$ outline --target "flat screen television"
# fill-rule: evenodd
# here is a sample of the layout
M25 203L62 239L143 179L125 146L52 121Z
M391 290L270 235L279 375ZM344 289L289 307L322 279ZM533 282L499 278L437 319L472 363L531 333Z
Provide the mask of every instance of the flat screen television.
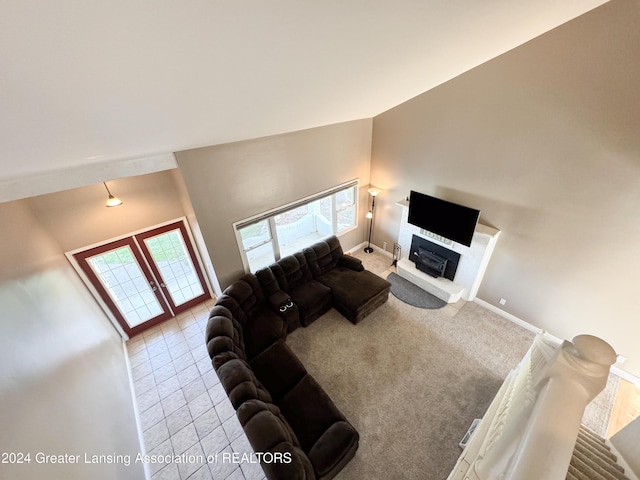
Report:
M479 210L474 209L417 192L411 190L409 207L408 222L414 225L463 245L470 246L480 213Z

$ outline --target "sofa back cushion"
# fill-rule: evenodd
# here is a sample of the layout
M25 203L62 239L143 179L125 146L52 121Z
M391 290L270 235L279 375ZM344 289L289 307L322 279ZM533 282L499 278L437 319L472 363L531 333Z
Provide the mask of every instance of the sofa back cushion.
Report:
M255 399L267 402L272 402L271 396L258 380L249 366L246 362L240 359L231 359L220 365L216 370L219 378L234 408L237 410L245 401Z
M302 378L308 373L298 358L283 340L279 340L249 361L252 370L256 377L267 390L276 403L293 388L297 385Z
M301 449L295 434L277 406L271 403L254 400L250 400L243 403L237 411L238 418L251 445L256 452L269 452L280 455L284 460L280 462L262 462L262 467L268 479L307 480L316 479L314 470L307 456Z
M265 268L258 270L255 274L259 282L261 288L266 298L269 299L273 295L282 290L282 289L274 275L273 270L269 267L265 267Z
M336 236L331 236L325 240L317 243L303 250L307 263L313 277L316 278L326 273L336 267L343 254L342 248Z
M229 309L222 305L217 305L211 310L206 328L205 336L207 348L210 358L214 359L217 355L223 354L228 352L232 354L229 358L238 358L246 360L242 325L234 317Z
M228 308L232 314L242 325L246 325L247 321L263 308L264 310L264 296L256 276L252 274L246 274L239 280L233 283L224 290L223 294L218 298L217 305L222 305Z
M277 262L271 265L270 267L281 289L286 292L290 293L300 285L313 280L313 278L305 257L303 253L298 252L292 255L284 257Z

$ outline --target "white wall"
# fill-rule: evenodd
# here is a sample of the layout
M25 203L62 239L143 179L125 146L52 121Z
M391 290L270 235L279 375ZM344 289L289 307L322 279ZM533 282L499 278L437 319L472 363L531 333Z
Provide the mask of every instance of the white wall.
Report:
M232 224L237 221L308 196L356 178L366 187L369 182L372 120L367 119L247 141L178 152L176 157L214 267L223 288L236 279L244 272ZM367 192L363 187L360 197L359 228L341 237L341 243L346 250L362 242L365 237L363 216L367 209Z
M134 416L133 403L121 340L111 324L96 304L64 257L62 249L42 227L25 200L0 204L0 221L4 226L0 231L0 369L0 451L32 453L32 463L23 465L7 464L0 465L0 477L26 479L105 479L138 480L145 477L141 464L127 467L121 464L100 465L36 464L35 453L80 455L109 454L136 455L139 450L139 440Z
M640 2L623 0L609 3L374 118L371 182L385 189L377 199L374 244L391 243L397 238L401 211L395 204L413 189L482 210L480 222L503 231L479 291L478 297L563 339L587 332L601 337L629 359L622 367L640 377L640 350L636 347L640 333L637 267L640 263L640 216L640 91L637 86L640 75ZM504 307L498 304L501 297L508 301Z

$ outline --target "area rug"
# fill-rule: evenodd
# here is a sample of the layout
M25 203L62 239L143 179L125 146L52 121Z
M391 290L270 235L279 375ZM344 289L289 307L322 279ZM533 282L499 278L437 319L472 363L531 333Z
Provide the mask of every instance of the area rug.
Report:
M438 309L444 307L447 303L429 293L402 277L395 273L390 273L387 278L391 285L391 293L397 298L403 302L418 308L429 309Z
M533 334L472 302L466 303L459 311L450 306L437 310L414 308L390 295L388 302L354 326L333 309L306 328L294 331L287 337L287 343L360 434L360 447L354 458L338 476L342 480L383 479L416 479L445 480L462 452L458 445L474 418L482 417L506 376L527 351L533 339Z

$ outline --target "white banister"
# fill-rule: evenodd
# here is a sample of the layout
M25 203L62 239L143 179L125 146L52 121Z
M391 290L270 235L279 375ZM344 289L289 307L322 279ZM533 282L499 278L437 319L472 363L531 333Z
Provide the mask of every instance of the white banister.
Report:
M612 347L599 338L588 335L582 335L574 338L572 343L564 341L554 362L550 363L545 386L538 397L521 444L513 460L513 467L507 478L514 480L525 480L533 478L556 479L565 479L586 405L606 386L610 367L616 360L616 354Z
M616 360L616 354L612 347L599 338L589 335L581 335L559 346L542 335L538 335L529 351L506 380L451 474L449 480L465 479L474 480L528 480L532 479L565 480L585 406L605 387L610 367Z

